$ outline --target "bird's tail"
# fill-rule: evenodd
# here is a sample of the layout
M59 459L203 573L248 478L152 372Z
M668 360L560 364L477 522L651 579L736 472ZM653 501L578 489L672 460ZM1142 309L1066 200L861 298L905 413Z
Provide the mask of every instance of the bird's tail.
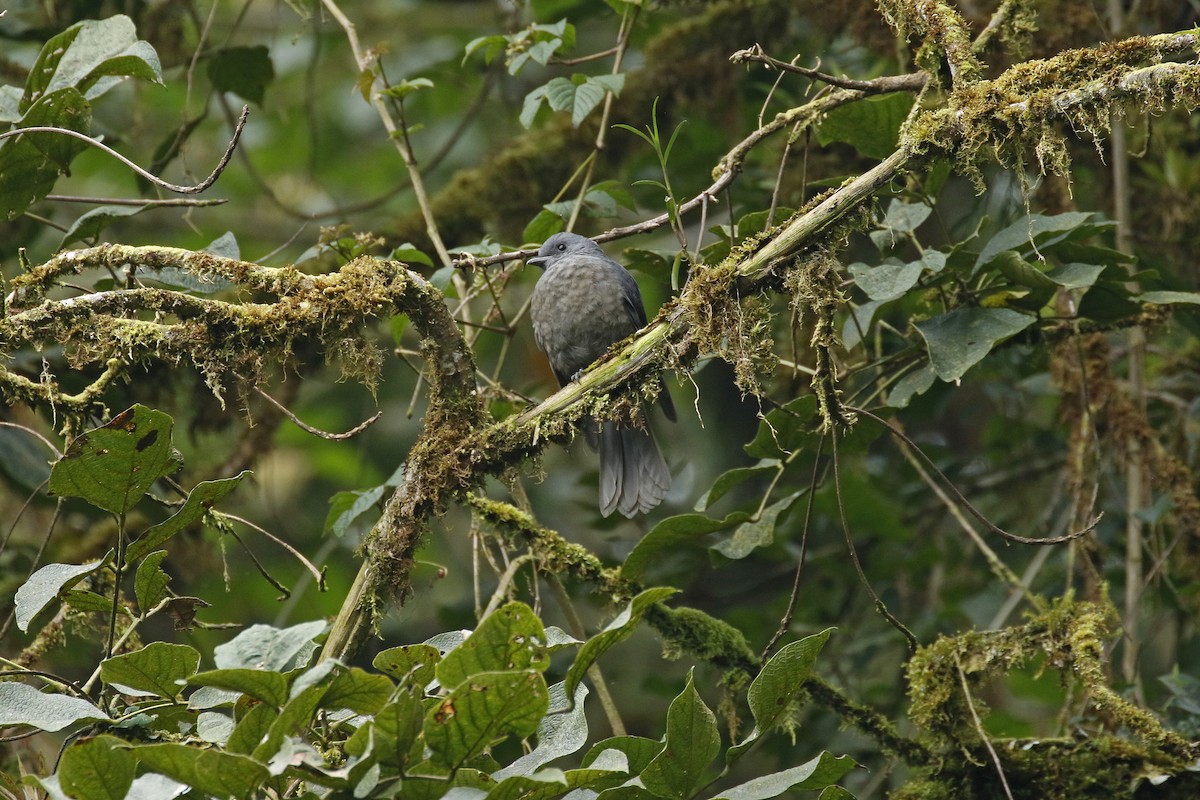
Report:
M607 517L615 508L627 517L647 512L657 506L665 497L672 483L672 477L657 443L650 429L619 426L611 421L605 421L596 437L592 424L585 428L591 434L588 438L599 449L600 465L599 495L601 513Z

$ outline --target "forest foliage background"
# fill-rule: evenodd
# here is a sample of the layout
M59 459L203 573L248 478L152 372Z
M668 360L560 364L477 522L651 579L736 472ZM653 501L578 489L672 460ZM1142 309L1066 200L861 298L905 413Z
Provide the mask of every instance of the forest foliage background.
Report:
M0 140L1 389L7 401L0 424L0 650L3 678L93 705L58 726L10 711L20 697L0 692L0 725L14 743L1 764L9 796L100 796L78 764L107 764L124 796L227 796L442 796L446 791L658 797L769 797L791 789L864 797L1194 796L1200 717L1196 627L1200 517L1194 473L1200 439L1196 335L1200 149L1197 9L1193 1L777 2L126 2L9 2L0 21L0 132L52 124L94 137L168 182L199 184L235 143L213 186L194 196L170 192L79 140L41 132ZM560 395L531 334L525 307L538 273L520 259L564 227L600 238L637 276L653 325L618 356ZM650 417L676 479L666 503L643 519L601 518L596 509L596 456L570 434L581 413L626 414L653 391L662 369L681 420ZM488 674L538 685L518 720L489 707L472 748L442 742L449 681ZM398 648L480 625L508 626L480 637L523 665ZM575 749L517 764L555 738L545 709L576 696ZM288 658L230 656L239 629L251 650L287 639ZM87 470L130 444L116 489ZM221 756L234 784L205 785L196 758ZM608 648L598 686L584 703L573 686ZM234 693L210 707L189 700L205 686ZM411 724L409 740L385 725L384 711ZM237 669L280 676L269 690ZM671 774L664 752L696 756Z

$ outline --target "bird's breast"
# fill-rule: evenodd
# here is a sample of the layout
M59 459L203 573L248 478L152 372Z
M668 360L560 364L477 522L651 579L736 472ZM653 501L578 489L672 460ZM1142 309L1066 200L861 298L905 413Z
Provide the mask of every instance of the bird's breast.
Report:
M637 330L630 318L622 284L618 276L610 270L598 267L593 262L582 264L558 263L547 269L539 279L532 296L530 313L537 344L546 353L555 371L568 378L594 361L612 344Z

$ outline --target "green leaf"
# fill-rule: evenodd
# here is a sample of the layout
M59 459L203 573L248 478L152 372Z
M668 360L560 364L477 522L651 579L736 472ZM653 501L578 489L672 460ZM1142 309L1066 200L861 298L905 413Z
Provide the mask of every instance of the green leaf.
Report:
M880 223L881 228L899 233L909 233L914 231L932 214L933 208L925 203L908 203L894 197L890 203L883 219Z
M87 240L95 240L105 228L116 221L139 214L153 206L147 205L139 206L100 206L85 213L75 220L68 229L59 244L60 250L71 243Z
M383 764L394 767L402 767L407 763L414 743L421 732L424 720L424 709L419 693L400 692L394 701L387 704L372 717L369 726L363 726L358 732L369 735L371 742L371 752ZM361 756L363 751L356 752L350 748L357 736L347 742L347 751Z
M86 699L65 695L45 693L23 683L11 681L0 682L0 726L29 726L52 732L62 730L79 722L109 721L108 715Z
M454 769L481 753L504 734L527 736L534 732L548 708L549 703L547 686L539 671L526 670L474 674L434 705L424 719L425 744L432 750L434 763Z
M414 78L404 80L399 83L389 87L383 91L383 94L398 99L402 99L408 95L427 88L433 88L434 84L432 81L426 78Z
M865 99L844 105L829 112L817 127L816 132L818 140L823 147L835 142L847 142L864 155L873 158L886 158L896 149L900 128L912 107L914 100L912 96L904 93L894 93Z
M264 703L257 703L251 705L237 721L225 745L227 752L244 755L251 755L268 734L279 714L276 708Z
M48 564L35 571L26 582L17 589L14 599L14 614L17 627L22 631L27 631L31 620L64 590L69 588L107 563L109 555L104 558L80 565L60 564Z
M63 603L75 610L92 613L108 614L112 612L113 604L112 599L88 590L71 589L61 593ZM120 605L117 612L132 616L131 612L124 606Z
M228 741L235 727L234 720L228 714L211 711L199 712L196 718L196 735L205 741L224 746Z
M1046 248L1069 237L1088 235L1109 226L1107 222L1089 222L1095 214L1091 212L1068 212L1056 215L1043 215L1037 214L1022 218L993 236L983 248L976 260L973 274L986 267L1002 252L1012 250L1030 254L1036 248Z
M592 637L580 647L575 659L568 671L564 684L564 691L567 695L572 696L587 670L597 659L615 645L629 636L649 608L679 591L670 587L655 587L643 591L633 598L620 614L599 633Z
M137 77L161 83L161 67L156 52L148 43L137 39L134 23L126 15L115 15L103 20L89 20L78 23L48 40L42 48L27 80L21 110L25 111L44 96L65 88L76 89L91 100L113 87L124 77Z
M240 667L206 671L191 675L188 679L188 684L193 686L212 687L241 693L278 709L284 706L289 698L290 681L285 675L275 671Z
M162 743L132 747L133 754L145 767L187 785L196 791L222 798L230 797L249 800L269 776L267 768L251 758L227 752L197 748L175 743Z
M342 667L335 674L321 700L320 707L330 709L347 709L361 715L372 715L379 711L389 700L395 688L391 680L384 676L369 673L357 667Z
M166 589L171 579L161 568L161 564L167 555L167 551L159 550L149 554L139 565L135 577L135 594L140 612L145 615L158 604L166 595Z
M527 129L531 128L538 110L541 107L542 101L546 99L548 91L548 85L542 85L531 90L526 96L522 104L522 109L518 118L523 127Z
M689 671L688 679L684 689L671 703L668 711L665 747L640 774L640 779L647 789L660 796L682 800L689 798L708 781L708 768L720 751L720 739L715 716L695 690L693 670Z
M779 516L787 511L804 492L795 492L776 501L763 510L758 519L750 519L740 524L731 536L714 545L712 549L731 559L740 559L746 557L756 549L773 544L776 524Z
M254 746L252 755L256 760L266 762L275 756L288 737L297 735L304 731L312 722L321 700L328 688L328 682L309 685L298 692L294 691L291 697L272 721L266 733ZM293 685L293 690L297 689L298 683Z
M188 526L201 519L213 505L231 492L250 472L244 471L238 475L233 477L201 482L190 491L184 505L173 515L166 520L147 529L140 538L130 544L126 552L126 563L130 564L159 547Z
M75 800L124 800L135 778L136 762L133 756L125 749L123 741L111 735L99 735L75 742L63 752L56 772L63 790Z
M919 368L911 371L898 381L888 392L887 401L888 405L897 408L905 408L914 396L922 394L930 388L938 377L930 364L926 363Z
M667 557L679 558L689 548L698 548L703 544L702 539L714 532L727 529L750 520L751 514L745 511L735 511L720 519L715 519L704 514L695 513L672 516L661 521L638 542L622 564L620 572L622 578L635 581L642 580L650 567L660 567Z
M122 514L132 509L156 480L174 471L178 466L177 455L171 444L172 418L165 413L137 404L119 414L104 426L84 433L72 440L64 456L53 465L49 485L51 494L81 497L99 508Z
M527 605L517 602L510 602L489 615L463 643L445 656L436 666L436 677L444 688L453 689L476 674L488 672L532 670L543 672L549 665L549 657L546 647L546 635L540 620Z
M195 674L199 664L200 653L189 645L155 642L139 650L106 659L100 663L100 677L103 682L125 694L156 696L171 699L178 696L182 688L181 683Z
M473 39L464 47L463 65L476 52L483 50L485 62L490 64L497 54L505 49L508 40L504 35L494 34Z
M618 97L624 85L624 74L588 76L577 74L570 78L558 77L533 90L526 96L520 116L523 127L529 128L538 109L544 99L554 111L571 111L572 125L576 127L602 102L606 94L611 92Z
M1200 293L1180 291L1157 290L1159 291L1149 291L1135 297L1134 299L1139 302L1159 305L1180 304L1200 304Z
M1063 287L1069 289L1081 289L1091 287L1105 269L1104 265L1079 263L1069 263L1045 272L1046 277Z
M436 647L427 644L414 644L387 649L377 654L371 664L377 669L396 680L403 686L407 686L417 689L422 689L434 679L436 665L442 656Z
M773 474L780 470L781 462L777 459L763 459L758 465L731 469L720 475L695 505L694 510L698 512L709 508L728 492L749 480L762 475Z
M592 766L607 751L617 751L624 755L627 761L627 771L631 774L639 774L664 748L662 741L636 736L616 736L597 742L585 755L581 762L584 767Z
M47 459L48 447L29 431L14 427L0 427L0 471L20 487L34 493L40 493L49 474L50 469Z
M803 691L804 684L812 675L817 656L826 643L833 629L831 628L786 645L770 658L752 682L747 694L747 700L756 725L742 741L728 750L726 756L727 763L732 763L754 741L774 728L786 714L791 712L793 703Z
M547 208L543 208L527 225L523 231L522 238L524 242L542 242L565 228L565 222L563 216L558 213Z
M848 270L856 283L872 300L884 302L896 299L902 296L917 283L925 267L921 260L907 263L887 263L872 267L860 262L849 265Z
M581 790L591 790L577 794L593 797L595 792L620 784L628 779L627 772L608 769L577 769L564 771L559 769L549 768L531 774L511 776L503 780L486 794L487 800L548 800Z
M0 219L13 220L52 191L59 175L65 172L76 155L88 146L74 137L53 133L31 133L4 140L0 145ZM90 130L91 106L79 91L73 88L65 88L43 96L26 111L18 127L53 126L86 134Z
M243 631L230 641L214 648L213 655L216 666L222 670L241 667L282 672L306 665L316 646L313 640L327 629L327 622L316 620L281 629L261 624L253 625Z
M542 718L537 727L537 746L531 751L492 775L498 782L513 776L528 776L546 764L558 758L575 753L587 743L588 731L584 703L588 690L585 684L578 684L572 699L565 694L565 684L559 683L549 688L551 712Z
M822 752L819 756L799 766L758 777L720 793L714 800L768 800L789 791L813 790L822 789L835 783L858 765L850 756L833 757L829 752Z
M388 257L391 260L395 260L403 262L410 265L414 263L421 264L431 268L435 265L429 255L419 249L414 245L407 242L398 246L392 250Z
M870 330L876 312L883 306L892 301L878 300L873 300L851 307L851 311L843 325L842 334L843 346L848 350L855 348L860 344ZM765 432L760 426L760 434Z
M207 66L208 77L216 91L233 93L257 105L262 106L266 88L276 77L267 47L263 46L242 46L217 49L210 55Z
M1028 294L1009 304L1031 311L1037 311L1052 299L1058 288L1058 284L1033 264L1020 257L1015 251L1005 251L993 259L992 265L1013 284L1028 288Z
M1035 322L1035 317L1009 309L997 308L960 308L915 325L928 346L932 368L943 381L955 382L972 366L980 361L1000 342L1020 332Z

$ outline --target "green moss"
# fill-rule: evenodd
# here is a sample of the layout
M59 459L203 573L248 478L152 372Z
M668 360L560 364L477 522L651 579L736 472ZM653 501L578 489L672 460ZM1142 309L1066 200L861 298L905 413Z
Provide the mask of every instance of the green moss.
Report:
M997 631L971 631L951 637L943 637L918 652L907 665L911 718L947 756L943 762L897 796L905 798L960 797L965 799L1001 797L994 757L981 738L973 714L987 715L978 692L986 680L1000 677L1037 659L1080 682L1086 700L1105 715L1112 728L1132 731L1142 743L1103 734L1080 740L1010 741L990 740L1014 795L1052 798L1113 797L1126 793L1133 780L1151 773L1179 774L1196 756L1200 748L1165 728L1147 711L1126 700L1110 688L1102 659L1111 621L1110 609L1068 597L1057 600L1023 624ZM964 680L971 691L970 706L963 692Z

